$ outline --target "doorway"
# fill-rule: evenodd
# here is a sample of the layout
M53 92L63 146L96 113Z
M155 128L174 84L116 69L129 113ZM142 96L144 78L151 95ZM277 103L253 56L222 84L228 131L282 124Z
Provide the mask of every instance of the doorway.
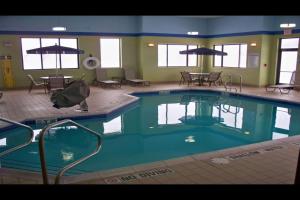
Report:
M296 71L299 43L299 38L281 38L280 40L279 47L279 51L278 64L276 82L278 84L289 84L291 79L292 73L294 71Z

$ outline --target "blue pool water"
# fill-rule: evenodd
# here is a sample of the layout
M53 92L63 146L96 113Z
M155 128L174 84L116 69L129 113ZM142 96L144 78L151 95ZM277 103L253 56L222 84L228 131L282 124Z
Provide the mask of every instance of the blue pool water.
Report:
M135 95L141 98L137 103L108 118L94 117L90 119L74 120L77 122L97 132L101 133L103 140L102 150L96 155L83 163L70 170L66 175L71 175L104 170L179 157L218 150L287 137L300 134L300 105L283 103L239 96L225 95L217 92L201 91L188 91L167 94L149 93ZM95 137L71 125L65 125L50 130L49 135L45 139L47 165L49 172L53 174L66 165L81 157L86 155L94 150L97 141ZM38 150L38 138L37 136L29 146L0 158L1 167L35 171L40 171L40 166ZM0 152L11 147L23 142L29 136L22 127L0 132ZM33 124L32 127L37 135L43 125Z

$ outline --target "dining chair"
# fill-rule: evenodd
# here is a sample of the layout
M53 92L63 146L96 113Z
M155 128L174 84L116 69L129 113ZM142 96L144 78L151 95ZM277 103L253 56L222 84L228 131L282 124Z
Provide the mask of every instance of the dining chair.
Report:
M49 79L48 88L49 92L60 89L64 89L64 75L60 74L51 74L49 75Z
M36 82L32 76L33 75L27 74L27 76L30 80L30 85L28 91L29 94L33 88L33 87L38 88L44 88L46 94L47 90L47 84L43 82Z

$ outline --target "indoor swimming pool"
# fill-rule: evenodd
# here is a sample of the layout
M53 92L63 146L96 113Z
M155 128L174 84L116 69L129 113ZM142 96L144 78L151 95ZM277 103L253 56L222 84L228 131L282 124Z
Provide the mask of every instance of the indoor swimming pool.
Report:
M288 103L277 101L231 94L222 92L190 90L186 91L178 91L139 93L132 94L140 98L137 102L120 111L106 117L95 117L78 119L74 121L102 135L102 147L99 153L82 163L67 172L66 175L73 175L112 169L139 164L164 160L219 150L288 137L300 134L300 105L295 103ZM97 141L96 137L71 124L67 124L50 129L48 134L45 138L45 148L48 171L51 174L55 174L64 166L94 151ZM0 160L1 167L15 169L41 172L38 144L39 133L45 125L38 123L31 123L35 136L31 144L19 150L4 156ZM22 128L1 129L0 138L0 152L24 142L30 135Z

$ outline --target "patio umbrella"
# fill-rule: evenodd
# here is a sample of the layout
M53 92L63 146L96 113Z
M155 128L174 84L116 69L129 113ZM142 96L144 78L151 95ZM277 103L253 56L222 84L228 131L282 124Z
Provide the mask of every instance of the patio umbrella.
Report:
M56 74L57 72L57 54L83 54L84 52L83 50L67 47L57 45L56 43L55 45L51 46L37 48L25 51L29 54L56 54Z
M225 52L220 51L216 50L203 47L200 48L192 49L181 51L180 50L180 54L184 54L201 55L217 55L221 56L226 55L228 54ZM203 57L201 58L202 62L203 62Z

